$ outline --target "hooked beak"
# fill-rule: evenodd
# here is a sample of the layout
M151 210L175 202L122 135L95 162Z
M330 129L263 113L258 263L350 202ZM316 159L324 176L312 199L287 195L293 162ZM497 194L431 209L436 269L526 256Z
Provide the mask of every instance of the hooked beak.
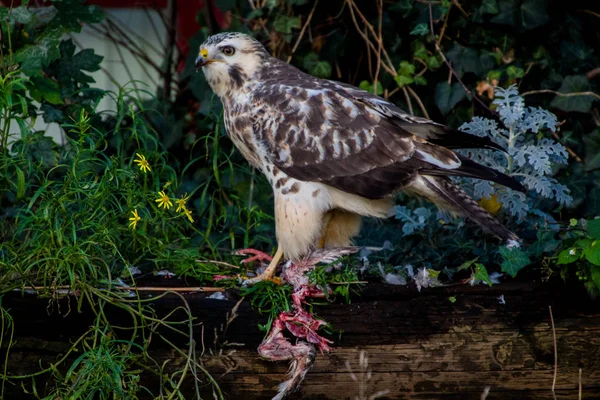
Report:
M198 69L210 63L212 60L209 59L202 56L203 55L198 55L198 56L195 61L195 65L197 69Z

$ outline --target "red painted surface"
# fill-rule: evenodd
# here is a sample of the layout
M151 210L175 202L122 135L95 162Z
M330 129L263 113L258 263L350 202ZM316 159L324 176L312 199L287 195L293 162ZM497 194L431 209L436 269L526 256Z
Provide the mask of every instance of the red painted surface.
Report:
M168 0L88 0L86 4L94 4L102 7L111 8L150 8L157 9L166 8L168 5Z
M177 45L184 56L187 56L190 50L189 42L193 35L201 28L197 21L197 16L206 5L206 1L210 1L215 20L223 30L229 24L227 15L217 8L214 0L177 0ZM182 71L184 67L185 61L181 61L178 67L178 71ZM197 52L197 49L192 50Z

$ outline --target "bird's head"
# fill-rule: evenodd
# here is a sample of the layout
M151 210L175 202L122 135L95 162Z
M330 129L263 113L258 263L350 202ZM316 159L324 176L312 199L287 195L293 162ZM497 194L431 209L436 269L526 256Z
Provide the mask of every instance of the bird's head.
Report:
M235 32L227 32L208 37L200 47L195 63L197 68L202 68L208 83L216 94L220 97L231 94L240 89L248 82L263 64L264 60L269 55L260 42L248 35Z

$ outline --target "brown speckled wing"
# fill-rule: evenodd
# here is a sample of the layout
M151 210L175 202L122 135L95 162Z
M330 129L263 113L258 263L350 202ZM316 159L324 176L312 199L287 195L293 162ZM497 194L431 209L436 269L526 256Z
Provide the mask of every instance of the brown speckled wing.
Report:
M345 90L358 101L362 102L386 117L394 124L406 131L433 144L443 146L451 149L466 148L485 148L506 151L501 146L486 137L480 137L448 127L425 118L414 116L404 111L398 107L369 92L364 91L353 86L347 84L336 82L337 85Z
M318 181L347 192L373 199L382 198L411 183L421 169L454 169L460 167L460 160L451 150L431 144L394 123L390 118L368 102L359 100L343 87L331 81L318 80L282 63L277 72L265 75L261 85L253 94L253 103L261 110L253 124L256 136L261 138L268 148L269 156L276 166L293 178L306 181Z

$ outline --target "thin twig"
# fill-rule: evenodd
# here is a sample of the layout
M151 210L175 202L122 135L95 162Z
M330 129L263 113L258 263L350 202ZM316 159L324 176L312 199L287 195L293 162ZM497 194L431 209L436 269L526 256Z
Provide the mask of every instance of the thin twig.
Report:
M158 28L155 23L151 15L149 10L153 10L148 8L144 8L144 12L148 21L152 28L157 41L160 45L163 38L159 33ZM160 18L166 28L166 22L160 11L154 10L155 11L160 15Z
M535 90L522 93L521 95L524 96L535 94L539 94L546 93L554 94L561 97L567 97L586 96L590 96L594 97L600 101L600 95L595 93L591 91L579 92L564 93L548 89L542 89L540 90Z
M165 50L165 68L164 73L163 94L166 107L171 97L171 83L175 72L171 71L173 64L173 56L176 45L176 29L177 7L178 1L170 1L170 15L168 31L168 38Z
M138 286L126 287L118 286L114 288L125 291L130 290L153 292L179 292L177 293L185 292L224 292L226 288L216 287L136 287Z
M346 0L350 7L351 13L356 26L358 27L354 15L354 10L362 21L365 26L369 31L373 37L379 41L375 30L353 0ZM382 45L382 53L385 60L385 64L387 63L389 69L393 71L392 76L396 76L397 74L393 66L393 64L385 48ZM373 50L376 51L375 46L370 43Z
M356 18L352 5L348 8L350 9L351 17L358 33L363 39L367 45L369 51L369 48L375 52L376 52L376 48L371 41L365 34L361 29ZM385 61L381 66L391 75L396 77L397 73L393 67L393 64L390 68ZM351 1L353 0L346 0ZM385 49L382 50L385 51Z
M464 17L468 19L469 16L467 12L463 9L461 5L458 1L459 0L452 0L452 3L450 4L454 4L459 10L463 15Z
M290 54L287 59L286 63L290 63L291 60L293 55L296 51L302 38L303 37L308 26L309 25L319 1L320 0L316 0L308 16L306 21L303 26Z
M441 30L440 31L439 37L436 43L437 47L441 46L442 41L448 24L450 12L454 3L451 3L447 11L445 16L443 25Z
M582 9L577 9L578 12L582 12L587 13L593 16L600 18L600 13L594 12L590 10Z
M376 65L375 74L373 80L373 93L377 94L378 79L381 67L381 54L383 46L382 29L383 4L383 0L378 0L377 3L378 12L379 16L378 21L378 50L376 54Z
M580 156L576 153L569 147L565 145L564 145L569 155L574 158L576 162L583 162L583 161ZM560 142L560 138L558 134L556 132L552 132L552 135L554 139Z
M549 310L551 322L552 331L553 335L554 357L554 370L553 377L552 390L553 394L555 393L555 389L557 376L558 365L558 361L557 344L555 327L552 310L551 306L549 306Z
M104 26L105 30L102 30L92 24L91 23L88 27L112 41L117 44L120 44L134 55L142 59L146 63L154 69L160 73L162 73L162 70L159 65L155 63L152 59L142 52L138 51L129 44L112 35L109 30ZM140 65L143 69L143 65L141 62ZM114 46L117 48L119 46Z
M430 119L430 118L425 107L420 98L414 90L409 86L407 86L407 89L410 94L417 102L425 118Z
M168 291L177 292L224 292L226 288L216 287L148 287L126 286L113 286L114 289L125 291L135 290L138 291L161 292L170 292ZM16 291L25 290L37 290L35 291L44 290L50 288L54 290L67 290L72 288L68 285L62 285L53 287L32 285L33 286L25 286L22 288L15 289Z
M489 108L484 102L475 95L467 87L452 66L442 51L435 38L433 23L433 14L432 7L431 3L428 4L429 12L429 20L431 41L433 42L438 53L442 58L444 62L450 70L452 74L457 80L461 85L466 92L474 99L485 109L490 113L496 115L498 114Z
M240 267L226 262L214 260L211 260L197 259L196 262L205 263L211 263L213 264L226 266L232 268L239 269Z
M412 115L414 115L413 110L412 103L410 99L409 94L406 88L406 86L404 86L401 88L402 90L409 109L409 113Z
M401 89L400 87L396 87L387 94L387 97L385 97L386 100L393 96L396 93Z
M596 67L598 68L595 68L586 73L586 77L589 81L590 80L594 78L599 75L600 75L600 67Z
M121 36L125 37L135 44L138 50L148 52L148 48L154 52L158 55L162 55L161 50L157 47L145 37L139 34L128 26L126 23L113 15L109 14L106 19L107 23L109 23L112 27L116 27L119 29ZM140 45L141 43L145 46L143 49ZM149 13L147 14L149 19L150 19ZM156 36L160 39L158 33Z

